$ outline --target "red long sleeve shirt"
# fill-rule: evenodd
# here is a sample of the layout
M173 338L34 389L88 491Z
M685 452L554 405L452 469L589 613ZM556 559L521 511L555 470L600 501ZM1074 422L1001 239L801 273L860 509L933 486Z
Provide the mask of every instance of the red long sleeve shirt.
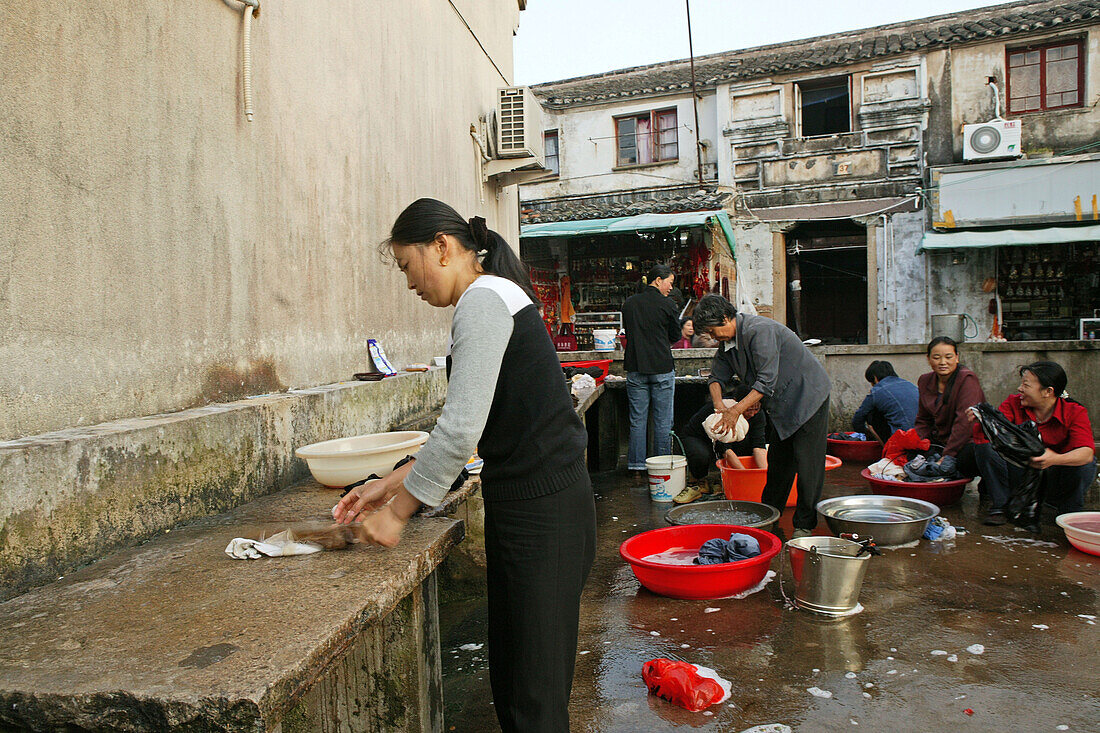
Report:
M1034 413L1022 405L1021 394L1011 394L998 408L1013 424L1021 424L1029 420L1036 421L1043 444L1057 453L1063 454L1080 447L1095 448L1091 424L1086 408L1078 403L1059 398L1050 417L1044 422L1039 424ZM974 423L974 442L981 443L988 442L977 423Z

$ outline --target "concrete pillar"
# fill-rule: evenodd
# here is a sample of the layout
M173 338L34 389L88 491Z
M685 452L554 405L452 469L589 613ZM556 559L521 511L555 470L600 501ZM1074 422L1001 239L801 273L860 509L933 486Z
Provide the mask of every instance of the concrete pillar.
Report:
M434 571L422 582L417 590L407 596L382 620L359 635L322 678L313 685L276 727L276 733L371 733L410 732L435 733L443 730L443 698L436 576Z

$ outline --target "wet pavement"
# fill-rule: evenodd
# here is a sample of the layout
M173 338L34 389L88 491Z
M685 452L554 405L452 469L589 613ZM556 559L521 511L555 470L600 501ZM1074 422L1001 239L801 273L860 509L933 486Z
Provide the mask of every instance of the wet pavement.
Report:
M978 521L978 497L972 485L958 506L944 508L943 516L969 532L953 541L892 550L871 559L860 599L865 611L849 618L830 619L785 607L777 578L762 591L741 600L683 601L656 596L642 588L617 552L626 537L666 524L662 518L669 505L651 503L645 486L619 472L592 476L597 498L599 547L584 597L571 714L573 731L658 731L686 727L717 731L741 731L756 725L780 722L796 731L877 730L1100 731L1100 558L1071 549L1056 526L1045 526L1041 541L1010 527L983 527ZM441 607L446 729L461 731L496 731L486 660L484 601L476 598ZM715 669L734 685L729 701L693 714L648 694L639 673L645 660L672 655ZM825 497L868 492L857 468L847 465L826 474ZM791 509L786 510L779 525L789 536ZM780 552L771 567L779 572L785 554ZM792 591L788 567L785 588ZM817 533L828 533L823 521Z

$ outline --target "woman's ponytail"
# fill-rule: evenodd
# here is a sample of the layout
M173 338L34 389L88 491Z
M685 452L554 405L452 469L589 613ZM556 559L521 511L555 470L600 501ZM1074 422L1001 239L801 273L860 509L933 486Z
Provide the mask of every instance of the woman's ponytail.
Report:
M481 260L481 265L485 272L511 280L515 283L534 301L538 300L531 283L529 271L505 240L495 231L486 229L485 253Z

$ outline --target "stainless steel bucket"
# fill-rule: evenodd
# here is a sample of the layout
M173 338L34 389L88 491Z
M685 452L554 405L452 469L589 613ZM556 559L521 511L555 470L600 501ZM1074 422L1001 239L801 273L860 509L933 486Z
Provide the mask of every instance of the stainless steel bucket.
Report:
M835 537L811 536L789 540L786 545L795 585L795 604L800 608L828 616L840 616L852 612L857 607L862 584L870 554L858 555L862 547L858 543Z
M968 314L941 314L930 316L932 337L946 336L958 343L962 343L969 339L977 338L978 333L978 325ZM967 334L967 325L973 325L974 334Z

